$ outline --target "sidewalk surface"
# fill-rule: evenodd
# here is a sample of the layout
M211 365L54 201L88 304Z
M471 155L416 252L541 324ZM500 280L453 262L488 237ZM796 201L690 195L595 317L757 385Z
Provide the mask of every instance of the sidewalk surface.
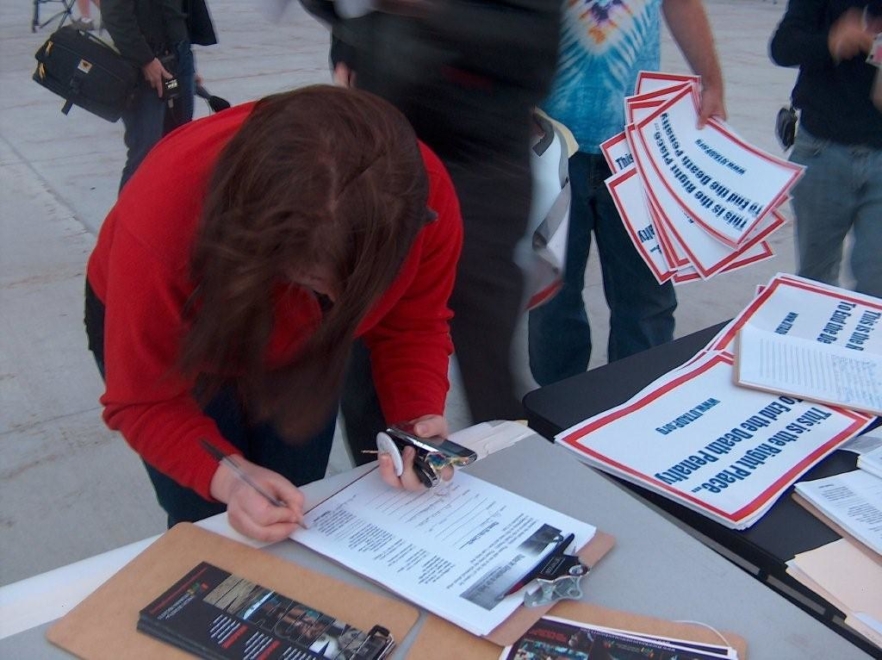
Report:
M33 54L52 31L53 25L31 33L32 4L22 0L0 3L0 236L0 559L0 586L163 531L165 522L141 463L120 436L103 427L98 400L103 387L86 345L82 321L84 266L103 218L114 202L124 155L122 124L111 124L75 107L67 117L59 113L63 101L30 80L35 64ZM220 44L196 49L198 69L211 93L237 103L304 84L329 82L326 30L293 3L280 20L270 22L261 14L259 3L209 0ZM796 72L775 67L767 58L767 42L786 5L758 0L706 0L726 79L729 122L750 144L780 155L773 133L775 113L788 98ZM776 272L795 270L790 224L772 237L776 258L740 271L678 288L677 336L732 318L752 297L753 289ZM596 345L592 366L605 362L606 311L595 258L585 286ZM681 56L666 35L662 68L672 72L689 72ZM449 415L454 429L468 424L458 386L451 392ZM347 469L349 458L338 441L330 470ZM533 386L524 368L524 333L519 334L518 358L526 392ZM44 19L56 11L58 2L40 7ZM197 98L197 114L207 115L207 105Z

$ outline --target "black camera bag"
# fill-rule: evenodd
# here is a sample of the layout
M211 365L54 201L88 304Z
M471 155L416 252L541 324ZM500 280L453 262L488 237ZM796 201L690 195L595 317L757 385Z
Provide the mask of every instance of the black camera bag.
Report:
M109 45L87 32L78 30L71 26L64 26L51 35L35 55L38 63L33 79L38 83L67 100L61 111L66 115L75 104L107 121L116 122L130 102L140 75L137 65L123 57Z

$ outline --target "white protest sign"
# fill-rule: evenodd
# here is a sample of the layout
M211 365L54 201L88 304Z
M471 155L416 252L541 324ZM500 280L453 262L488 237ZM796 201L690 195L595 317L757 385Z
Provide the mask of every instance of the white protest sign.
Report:
M860 351L882 352L882 299L877 298L822 284L795 276L778 274L718 336L708 348L733 352L732 345L739 330L748 322L760 329Z
M661 284L670 279L673 273L661 249L650 212L636 168L633 165L608 178L605 183L610 192L626 230L634 245L652 272L657 281Z
M734 529L751 525L805 471L869 424L871 417L847 410L802 402L789 397L738 387L733 382L732 356L715 352L663 377L624 404L592 418L556 436L555 441L576 453L585 462L665 495Z
M675 74L663 72L642 70L638 74L638 78L635 87L635 95L643 94L677 85L681 83L693 83L697 86L700 86L700 76L689 74Z
M688 89L684 89L646 118L635 124L635 135L648 155L649 165L654 168L669 192L685 211L715 237L734 248L742 244L757 223L783 201L789 189L801 174L802 167L765 153L744 142L728 129L723 122L711 119L701 131L697 127L698 117L694 99Z

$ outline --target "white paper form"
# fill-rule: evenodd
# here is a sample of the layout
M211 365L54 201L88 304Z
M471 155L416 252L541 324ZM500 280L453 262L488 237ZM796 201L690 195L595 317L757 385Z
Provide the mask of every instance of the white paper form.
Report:
M882 479L860 469L828 477L796 484L795 490L818 509L860 541L882 556Z
M855 409L882 416L882 355L849 349L760 329L748 322L739 331L737 346L737 382L742 385Z
M575 534L575 547L582 548L594 535L596 528L460 471L446 488L413 493L388 488L376 469L305 514L309 529L299 529L291 538L361 574L476 635L487 635L524 602L521 592L499 599L548 553L558 535Z
M697 110L691 93L684 89L646 118L635 124L635 133L649 156L649 163L656 171L673 197L692 218L720 240L734 248L742 244L757 222L782 202L804 168L761 151L739 139L724 123L712 118L701 131L697 127Z
M709 354L659 379L625 403L556 435L555 441L575 452L585 462L661 493L732 528L741 529L753 523L805 471L869 424L869 417L850 410L837 409L736 386L733 382L732 358L722 353Z
M750 323L760 329L849 349L882 354L882 299L877 298L822 284L793 275L778 273L769 283L720 333L707 347L713 350L721 350L734 353L733 341L744 324Z

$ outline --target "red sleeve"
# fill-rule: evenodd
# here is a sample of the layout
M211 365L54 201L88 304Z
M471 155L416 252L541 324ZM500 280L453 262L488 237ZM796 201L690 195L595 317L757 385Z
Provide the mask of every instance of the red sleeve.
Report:
M105 344L106 390L101 400L107 426L121 432L128 443L149 465L210 500L210 482L217 469L217 462L202 449L198 441L204 437L229 453L241 453L221 436L213 420L204 414L192 394L194 383L182 376L177 362L183 333L182 310L193 290L189 276L189 257L202 202L203 190L218 154L251 110L250 103L189 124L176 131L174 138L160 142L136 172L104 223L88 267L88 279L105 306Z
M169 266L123 227L116 227L112 256L107 271L105 338L106 391L101 401L104 406L104 419L110 428L120 431L132 448L150 465L208 499L211 480L218 465L201 447L198 440L204 437L227 452L240 453L222 438L213 420L204 414L192 394L194 382L182 376L177 364L182 334L181 311L189 293L179 273L170 272Z
M449 320L453 316L447 304L454 284L456 268L462 245L463 233L459 203L449 176L439 159L426 148L422 148L430 184L428 206L439 216L422 230L417 247L420 251L415 276L402 296L385 316L364 337L371 353L373 374L384 415L390 423L411 419L428 414L443 414L448 387L448 363L453 347L449 331Z

